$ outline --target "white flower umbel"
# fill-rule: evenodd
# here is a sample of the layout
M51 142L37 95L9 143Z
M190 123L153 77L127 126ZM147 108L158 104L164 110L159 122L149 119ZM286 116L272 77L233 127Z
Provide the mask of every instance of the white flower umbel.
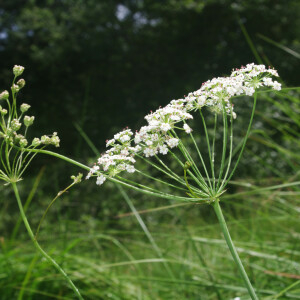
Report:
M203 83L200 89L190 93L183 98L171 101L167 106L161 107L155 111L145 116L147 125L141 127L135 134L128 128L114 135L114 137L106 142L107 151L100 156L96 164L97 168L92 167L87 177L95 176L99 178L99 174L104 174L107 178L111 178L124 171L132 174L136 170L134 166L137 157L149 159L161 155L167 155L171 149L179 147L185 158L188 162L191 158L174 130L180 129L194 138L192 134L193 130L185 121L193 119L193 114L199 111L202 116L202 109L206 107L216 114L227 114L228 118L235 119L237 114L233 111L232 97L241 96L253 96L258 88L268 87L276 90L280 90L281 84L271 78L278 75L277 71L273 69L267 68L263 65L256 65L252 63L238 69L233 70L230 76L214 78ZM224 166L221 167L222 171L217 185L209 180L215 175L212 169L210 175L207 168L205 168L206 179L203 178L196 166L193 163L191 169L187 171L197 184L201 191L201 196L210 197L214 194L221 193L226 184L225 178L229 176L229 166L226 171ZM195 197L197 193L194 192L189 194ZM215 154L211 154L210 159L214 158ZM203 165L204 161L200 155L201 162ZM225 173L223 180L221 180L224 170ZM178 179L173 173L172 176ZM224 122L228 120L224 117ZM177 159L173 152L173 157ZM105 181L100 180L101 184ZM196 149L200 153L200 149Z

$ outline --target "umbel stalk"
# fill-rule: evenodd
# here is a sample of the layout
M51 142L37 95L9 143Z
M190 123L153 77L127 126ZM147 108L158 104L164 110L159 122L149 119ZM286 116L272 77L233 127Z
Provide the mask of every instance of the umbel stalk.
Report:
M256 295L254 288L253 288L245 270L234 245L232 240L225 220L219 203L219 199L216 199L213 203L212 205L214 209L221 227L223 234L229 249L233 258L244 281L252 300L258 300L258 298Z

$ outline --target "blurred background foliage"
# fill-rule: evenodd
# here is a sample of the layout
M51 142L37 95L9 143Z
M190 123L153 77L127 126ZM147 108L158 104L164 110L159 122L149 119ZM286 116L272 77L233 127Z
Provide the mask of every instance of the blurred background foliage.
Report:
M1 0L0 8L0 90L9 88L12 78L12 65L17 64L25 66L24 76L27 84L20 94L19 101L29 103L36 120L31 130L33 136L57 131L62 141L58 151L86 163L95 161L95 155L76 128L82 128L100 152L105 151L105 140L126 126L136 129L144 125L144 116L150 111L199 88L203 82L213 77L231 74L231 69L252 62L274 66L279 72L284 86L299 86L300 30L300 2L296 0L219 0L197 1L193 0L139 1L59 0ZM215 217L208 206L189 205L176 208L173 203L147 197L128 190L129 201L112 183L106 183L100 190L91 179L62 195L52 207L42 227L39 240L63 266L78 285L86 299L200 299L231 299L237 296L247 299L247 294L225 247ZM290 91L260 95L253 128L244 157L223 204L230 228L251 279L261 296L276 295L299 279L299 200L300 188L293 183L299 181L300 159L300 110L299 91ZM20 220L16 202L9 188L0 185L0 299L74 299L71 291L51 267L37 257ZM20 184L21 194L28 208L27 214L31 224L35 228L48 205L58 192L71 183L70 176L79 170L50 157L39 156ZM245 98L236 105L238 117L235 123L236 142L245 132L252 102ZM283 183L292 185L287 189L256 191L262 186L270 186ZM149 231L145 230L132 213L136 205ZM300 299L299 289L283 295L282 299ZM167 259L174 277L168 275L160 260ZM231 199L233 191L238 195Z
M0 2L0 87L5 88L11 83L11 68L15 63L26 67L27 86L22 92L20 99L31 103L41 132L57 130L62 139L62 151L80 158L84 157L87 151L83 145L78 143L77 133L74 129L74 122L78 123L89 135L99 149L104 149L104 140L110 138L114 132L128 126L135 130L143 123L143 116L160 105L166 105L170 100L179 98L191 91L198 89L203 82L213 77L229 74L232 68L241 66L256 60L241 29L242 24L256 45L259 55L267 58L269 64L275 66L286 83L291 86L297 84L300 60L260 38L263 36L296 51L300 49L299 38L300 28L299 1L272 0L238 1L189 1L129 1L67 0L29 1L13 0Z

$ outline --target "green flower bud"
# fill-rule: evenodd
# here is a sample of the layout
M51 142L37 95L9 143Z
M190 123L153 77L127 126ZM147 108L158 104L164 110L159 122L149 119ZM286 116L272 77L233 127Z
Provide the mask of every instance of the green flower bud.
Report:
M20 107L21 112L23 113L27 111L28 111L31 106L25 103L23 103Z
M19 143L21 148L22 148L26 147L28 143L27 139L24 138L20 140Z
M83 174L81 173L80 172L77 176L73 175L72 174L71 178L74 182L75 183L80 183L82 179Z
M25 116L23 122L24 120L24 125L27 127L31 126L33 123L35 118L34 116L28 117L30 116Z
M184 169L186 170L190 168L192 166L191 162L187 161L186 161L184 165Z
M51 138L49 136L45 135L44 134L41 138L41 143L46 145L51 144Z
M16 143L25 138L22 134L16 134L15 132L14 140Z
M12 128L7 128L6 132L7 134L7 136L9 136L13 134L14 132Z
M34 138L32 142L32 145L35 147L39 146L41 143L40 139L38 138Z
M4 100L8 99L9 95L9 92L6 90L4 91L0 94L0 100Z
M17 84L13 84L13 86L11 88L12 92L16 93L19 92L20 88Z
M18 85L20 89L24 87L26 82L25 81L24 79L19 79L17 83L17 85Z
M51 144L55 146L55 147L59 147L60 140L58 136L57 137L57 132L54 132L52 137L51 138Z
M24 67L19 65L15 65L13 68L13 73L15 76L19 76L23 73L24 69Z
M13 119L11 122L11 127L13 131L17 131L21 128L22 124L20 123L18 119Z
M5 109L1 109L1 113L3 116L7 114L7 110Z

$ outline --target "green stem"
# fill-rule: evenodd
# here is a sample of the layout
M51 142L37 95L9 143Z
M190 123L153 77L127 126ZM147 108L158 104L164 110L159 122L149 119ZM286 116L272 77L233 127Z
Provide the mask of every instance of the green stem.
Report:
M222 187L227 185L234 173L238 165L242 155L247 141L250 133L250 131L252 124L254 116L256 105L257 98L257 94L255 92L254 97L254 99L252 111L249 123L246 134L243 140L242 148L241 149L238 157L233 169L230 174L228 178L224 184L224 185L220 187L218 191L219 191L223 188Z
M217 120L217 113L215 113L214 124L214 132L213 136L212 151L212 168L213 174L212 172L213 184L213 189L215 192L215 182L216 184L215 175L215 145L216 134Z
M72 281L65 272L57 263L54 259L49 256L41 247L35 238L24 211L22 203L19 194L18 190L17 185L15 182L11 182L17 200L20 212L22 218L29 235L34 244L37 249L46 260L50 263L64 276L66 280L70 285L74 292L78 297L78 299L83 300L83 298L80 293L79 291Z
M230 125L230 143L229 156L225 162L225 166L227 163L227 167L226 172L222 181L222 184L221 181L218 181L218 182L216 190L219 191L220 184L221 182L221 187L220 189L221 191L224 184L226 181L228 173L230 169L232 159L233 149L233 113L232 106L231 104L231 108Z
M207 145L209 157L211 167L212 177L214 173L213 168L212 155L210 145L208 133L205 120L201 110L199 110L203 125L205 133ZM212 183L211 185L211 180L208 180L208 182L210 186L210 187L213 191ZM212 178L213 182L215 179L216 178Z
M193 198L176 196L170 194L154 192L142 189L127 183L121 180L126 180L120 177L119 178L121 179L117 179L112 177L107 177L107 179L113 182L118 183L122 185L146 194L159 197L159 198L170 199L175 199L181 201L187 201L189 202L195 200L193 201L198 201L201 199L197 198ZM33 152L42 153L59 158L77 166L85 170L90 171L90 167L87 166L81 163L67 157L63 155L50 151L46 150L34 149L25 149L25 151Z
M72 183L72 184L67 187L63 190L59 192L56 196L50 203L44 213L41 219L40 219L36 232L35 237L36 241L40 230L41 225L45 218L49 210L56 200L64 193L74 185L77 183L75 182Z
M176 189L183 190L181 191L187 192L187 190L183 188L177 186L166 182L162 180L160 180L160 179L147 174L141 171L136 169L136 172L142 175L143 176L144 176L158 182L168 186L172 187Z
M225 109L225 105L223 102L223 112L222 110L223 118L223 142L222 153L221 164L220 168L218 181L217 186L219 186L222 177L225 164L225 162L227 143L228 129L227 114Z
M258 297L257 297L249 279L241 261L232 240L228 229L219 203L219 199L216 199L213 203L213 207L217 216L219 222L224 236L229 249L234 260L245 283L247 289L252 300L258 300Z
M210 182L210 178L205 164L199 148L194 138L192 133L189 134L195 146L197 152L200 159L205 172L207 178L207 182ZM208 189L208 187L204 179L204 184L207 189ZM210 191L208 190L207 190L208 192Z
M184 145L181 140L178 136L176 132L173 130L172 130L173 135L172 134L169 135L173 137L173 136L174 135L179 141L179 145L178 147L181 152L186 160L191 162L192 165L191 166L194 172L198 175L197 178L198 180L197 181L201 180L200 187L201 185L204 190L206 185L206 184L204 179L197 166L192 157L185 146Z
M205 188L204 185L200 182L201 178L199 178L193 174L190 170L187 170L187 172L190 176L199 186L202 190L201 191L202 194L208 196L210 195L210 192L207 186ZM171 154L183 169L184 169L184 163L177 157L175 153L174 153L170 150L169 149L169 153L171 153ZM189 161L188 157L187 159L186 157L187 161ZM192 185L191 188L193 188Z
M187 170L185 167L184 172L184 177L186 184L186 185L189 190L191 194L191 196L195 197L196 199L198 196L194 194L193 190L190 188L187 178L186 174Z

